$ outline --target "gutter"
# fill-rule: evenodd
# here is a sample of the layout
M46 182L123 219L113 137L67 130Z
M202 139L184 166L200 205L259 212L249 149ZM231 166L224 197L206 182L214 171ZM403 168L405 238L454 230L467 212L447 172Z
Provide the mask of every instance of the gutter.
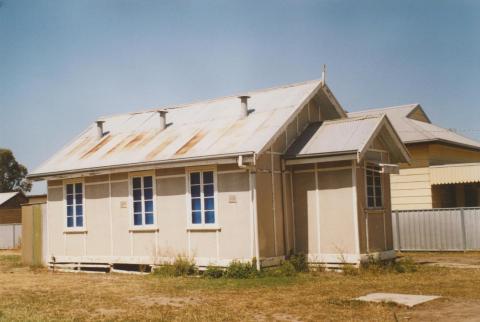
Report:
M126 172L133 168L146 168L141 170L146 170L159 167L164 168L169 166L172 167L179 167L181 163L210 162L222 159L231 159L224 163L236 163L236 157L242 156L242 157L254 156L255 152L250 152L236 153L216 155L204 157L200 157L182 158L173 160L169 160L146 162L142 162L117 165L111 165L78 169L31 174L27 175L27 179L36 181L45 180L48 178L56 177L60 179L75 175L80 177L85 176Z

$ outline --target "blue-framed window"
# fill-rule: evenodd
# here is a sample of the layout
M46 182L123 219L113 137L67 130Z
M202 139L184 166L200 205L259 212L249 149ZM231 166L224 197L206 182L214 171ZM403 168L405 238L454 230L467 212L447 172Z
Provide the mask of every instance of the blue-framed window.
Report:
M200 224L216 224L215 207L215 192L214 171L199 171L197 172L191 172L189 177L190 183L191 209L191 224L195 225Z
M132 185L133 207L133 222L134 226L153 225L154 223L154 204L153 200L154 196L153 191L153 176L136 176L132 178Z
M367 208L383 208L383 194L381 173L380 170L381 170L379 166L373 164L369 164L366 168L366 177L367 199Z
M66 184L66 201L67 223L67 228L78 228L84 226L84 208L83 187L83 183L73 183L69 184Z

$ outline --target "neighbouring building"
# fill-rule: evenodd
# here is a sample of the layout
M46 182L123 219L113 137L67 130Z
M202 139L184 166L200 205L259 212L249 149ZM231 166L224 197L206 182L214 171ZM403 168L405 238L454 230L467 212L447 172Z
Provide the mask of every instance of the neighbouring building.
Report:
M184 105L105 117L94 123L29 176L33 180L48 180L48 198L46 209L46 257L61 262L127 264L156 264L172 260L178 253L195 258L198 265L227 265L233 260L251 261L255 256L259 265L273 265L292 253L306 253L311 263L358 263L368 255L393 258L389 172L395 171L395 164L409 162L409 153L386 115L348 117L324 81L310 81L302 83L284 86Z
M411 164L401 164L400 174L391 176L391 187L392 207L396 210L443 208L464 207L480 207L480 142L465 137L453 131L434 125L419 104L408 105L368 110L349 113L349 117L356 117L380 115L387 115L406 146L411 156Z
M21 224L22 220L21 205L24 203L28 202L28 198L21 192L8 192L4 193L0 193L0 224Z
M10 249L19 247L21 243L21 230L22 216L21 205L27 202L28 200L22 192L7 192L3 193L0 193L0 249Z

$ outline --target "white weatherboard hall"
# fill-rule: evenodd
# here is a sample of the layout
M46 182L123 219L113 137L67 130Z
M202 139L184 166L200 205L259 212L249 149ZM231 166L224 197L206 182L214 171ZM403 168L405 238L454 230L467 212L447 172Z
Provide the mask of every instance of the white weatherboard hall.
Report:
M273 265L292 253L305 253L311 263L358 263L370 254L386 258L394 257L392 240L389 173L397 162L409 162L409 155L386 115L348 117L324 81L315 80L194 103L100 118L30 175L31 179L48 181L46 261L68 262L122 264L159 264L180 255L192 256L199 266L214 265L226 266L233 260L249 261L257 257L259 266Z

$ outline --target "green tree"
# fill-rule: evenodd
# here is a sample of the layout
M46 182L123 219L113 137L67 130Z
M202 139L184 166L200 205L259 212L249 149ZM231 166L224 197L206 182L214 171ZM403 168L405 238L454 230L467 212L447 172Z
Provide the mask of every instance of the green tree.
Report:
M25 178L28 172L26 167L18 163L13 154L11 150L5 149L0 148L0 193L5 192L20 191L27 192L31 190L31 182Z

